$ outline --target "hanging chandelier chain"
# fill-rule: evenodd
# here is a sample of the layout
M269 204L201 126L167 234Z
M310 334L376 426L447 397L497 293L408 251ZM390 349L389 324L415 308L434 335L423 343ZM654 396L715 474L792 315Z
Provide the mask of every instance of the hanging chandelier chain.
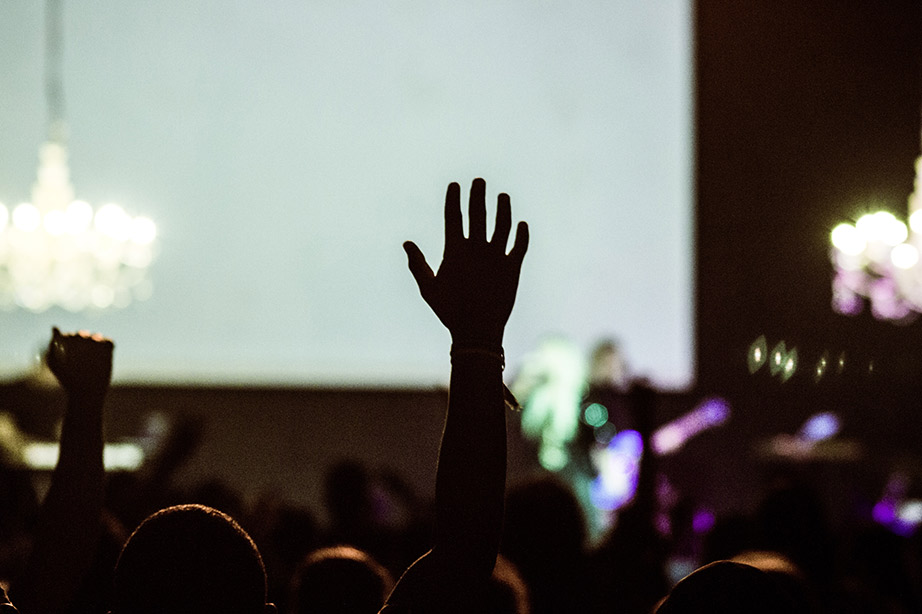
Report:
M46 0L45 81L45 88L48 114L49 140L56 143L64 144L66 140L65 103L63 81L63 62L64 58L63 29L63 0Z

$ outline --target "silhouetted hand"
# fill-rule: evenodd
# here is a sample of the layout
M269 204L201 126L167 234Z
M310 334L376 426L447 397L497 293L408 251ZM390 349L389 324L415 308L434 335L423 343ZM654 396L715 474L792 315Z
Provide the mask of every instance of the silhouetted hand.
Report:
M80 397L100 397L106 394L111 378L113 349L113 342L99 334L92 334L86 331L64 334L55 326L45 359L49 367L68 394Z
M528 244L528 228L525 222L518 223L514 244L510 252L506 255L506 247L511 228L511 209L508 194L498 195L495 226L492 240L486 241L485 181L478 178L472 182L469 204L469 234L464 238L459 185L453 182L448 186L445 204L445 243L442 261L435 275L417 245L410 241L404 243L410 270L418 285L422 296L451 334L453 342L501 347L504 328L513 307L522 263Z

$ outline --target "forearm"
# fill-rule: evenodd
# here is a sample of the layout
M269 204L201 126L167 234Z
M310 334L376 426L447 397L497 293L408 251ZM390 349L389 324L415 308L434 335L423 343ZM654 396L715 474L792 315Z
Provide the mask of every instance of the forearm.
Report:
M440 450L436 487L436 520L434 553L467 574L489 577L494 564L502 529L506 466L506 437L501 356L475 352L456 352L452 359L448 412Z
M53 613L62 610L72 597L93 560L99 536L103 496L104 471L103 462L103 396L97 395L89 397L69 398L67 411L63 419L59 457L47 495L43 501L35 531L33 547L23 577L14 587L16 601L22 613Z

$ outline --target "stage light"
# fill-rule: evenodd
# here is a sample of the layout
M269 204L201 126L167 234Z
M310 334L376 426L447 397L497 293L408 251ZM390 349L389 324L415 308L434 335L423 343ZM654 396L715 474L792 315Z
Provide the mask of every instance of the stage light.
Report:
M831 258L835 271L833 282L832 305L834 310L845 315L855 315L861 311L865 301L870 303L872 315L878 319L907 323L915 319L922 310L922 264L919 257L919 250L922 245L922 155L915 162L915 178L914 189L908 200L908 226L886 210L862 215L855 224L841 223L831 231Z
M804 423L799 431L798 436L805 441L816 442L827 440L838 434L841 429L841 423L837 415L831 412L822 412L812 416Z
M142 465L145 457L143 449L139 445L132 443L106 443L103 452L103 459L105 471L135 471ZM33 442L25 445L23 451L23 461L27 467L33 470L52 470L57 466L60 450L59 444L54 442Z

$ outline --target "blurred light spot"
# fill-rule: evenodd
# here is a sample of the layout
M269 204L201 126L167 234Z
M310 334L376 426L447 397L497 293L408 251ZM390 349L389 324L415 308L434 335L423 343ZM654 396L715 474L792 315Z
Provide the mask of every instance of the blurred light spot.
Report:
M786 346L784 341L779 341L772 350L770 362L770 371L772 375L779 373L782 369L783 364L787 354Z
M907 227L888 211L877 211L879 212L865 214L856 222L856 228L861 237L868 242L880 242L892 246L898 245L907 239L908 233Z
M559 471L566 465L569 459L568 455L563 449L555 447L543 446L539 454L539 462L544 468L550 471Z
M901 221L897 219L891 214L887 213L887 225L884 230L884 234L883 239L885 243L891 246L898 246L904 242L908 237L908 230L906 225Z
M617 434L617 428L608 421L601 426L595 429L594 436L596 442L602 445L608 445Z
M872 517L877 522L884 525L890 525L896 518L896 504L890 501L883 500L875 504L872 510Z
M827 369L828 363L828 353L824 351L817 363L815 371L815 381L819 381L825 374Z
M841 423L837 415L831 412L824 412L813 415L809 418L800 429L799 436L803 439L813 442L817 442L829 439L835 436L841 430Z
M763 335L757 338L750 346L747 358L749 372L752 374L759 370L766 362L768 354L766 337Z
M142 465L145 457L143 449L139 445L132 443L109 443L104 446L103 455L104 468L108 471L122 470L127 471L135 471ZM57 464L59 456L59 444L52 442L35 442L25 445L23 452L23 459L29 468L36 470L53 470Z
M866 246L866 240L862 233L854 226L848 223L841 223L834 228L831 233L831 241L836 248L845 254L854 256L863 252Z
M655 431L651 438L651 446L654 452L661 455L669 454L678 450L693 436L703 431L724 423L730 416L730 406L723 398L713 397L705 400L688 413L664 425Z
M677 450L681 448L685 441L685 435L679 426L672 424L668 424L658 429L654 434L651 440L652 449L658 454L663 455Z
M13 225L19 230L26 232L32 232L38 229L41 224L41 214L35 206L29 203L22 203L13 210L12 217Z
M583 416L585 423L594 427L600 427L609 421L609 413L606 407L598 403L593 403L585 408Z
M100 309L104 309L112 305L115 298L115 292L110 286L98 285L91 290L91 301L94 306Z
M155 240L157 232L155 223L150 218L144 217L136 217L131 223L131 240L135 243L141 245L148 245Z
M101 207L96 213L94 223L97 230L104 235L122 241L127 240L131 234L131 219L123 209L114 203L110 203Z
M60 210L51 210L46 213L43 220L43 226L48 233L53 236L59 236L64 234L67 228L65 212Z
M909 223L910 227L914 233L918 233L922 234L922 209L914 211L909 218Z
M793 348L785 357L783 367L781 373L781 378L783 382L786 381L792 377L796 371L798 364L798 354L796 348Z
M922 523L922 501L915 499L907 501L900 505L896 513L896 517L901 521L907 524L914 526Z
M837 366L837 370L840 375L844 371L846 359L846 355L843 351L838 358Z
M66 233L74 235L78 235L86 231L91 225L93 218L93 212L92 208L87 202L76 200L70 203L65 211L66 221Z
M671 521L668 514L663 512L661 512L656 514L654 521L656 530L660 535L669 536L672 530ZM684 576L683 574L679 579ZM694 571L694 567L693 569L690 571Z
M599 510L615 510L630 501L636 492L639 464L643 451L643 441L639 432L631 430L624 430L614 437L596 459L599 475L590 485L590 501Z
M706 399L699 407L703 417L703 426L707 427L719 425L725 422L730 416L731 411L729 404L725 399L718 397Z
M698 509L694 514L692 523L694 533L701 534L709 532L714 526L716 521L716 517L712 511L705 509Z
M891 260L894 266L900 269L907 270L911 268L917 264L919 259L919 254L917 249L911 244L903 243L894 247L890 254Z

